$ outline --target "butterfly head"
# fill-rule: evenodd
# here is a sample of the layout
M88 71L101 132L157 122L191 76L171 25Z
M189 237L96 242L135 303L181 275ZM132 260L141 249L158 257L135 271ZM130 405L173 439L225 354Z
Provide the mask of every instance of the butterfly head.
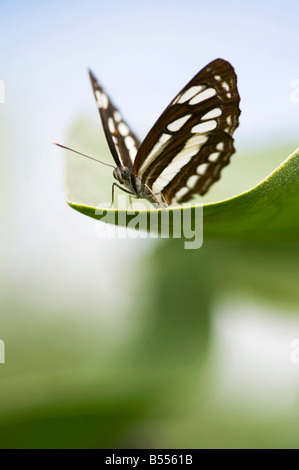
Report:
M119 166L114 169L113 174L114 178L122 184L126 185L126 183L131 181L131 172L129 168L125 166Z

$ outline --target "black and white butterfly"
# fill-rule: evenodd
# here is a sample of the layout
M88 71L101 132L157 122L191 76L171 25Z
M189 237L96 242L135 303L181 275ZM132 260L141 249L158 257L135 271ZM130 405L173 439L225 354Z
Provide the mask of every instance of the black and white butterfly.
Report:
M141 144L135 134L130 129L102 87L90 71L90 78L108 144L116 165L112 175L123 186L113 183L112 195L116 185L131 195L164 205L187 202L196 194L204 195L213 183L219 179L222 168L229 163L231 155L235 152L233 134L239 123L239 96L237 88L237 77L230 63L222 59L216 59L203 68L176 96L158 119Z

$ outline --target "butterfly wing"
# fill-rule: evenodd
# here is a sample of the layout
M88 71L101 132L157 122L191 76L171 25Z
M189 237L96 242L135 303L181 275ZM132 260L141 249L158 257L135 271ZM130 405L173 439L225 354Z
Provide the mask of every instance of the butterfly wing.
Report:
M89 72L93 90L99 111L105 135L112 155L117 166L123 165L131 169L133 168L133 164L137 151L140 146L140 142L134 133L130 129L128 125L123 119L118 109L113 104L104 90L91 72Z
M188 201L195 194L203 195L215 181L219 179L222 168L228 164L231 156L235 152L232 135L238 125L240 112L239 105L240 100L237 88L237 78L233 68L228 62L222 59L216 59L199 72L181 91L168 106L148 134L139 149L133 165L133 174L138 177L151 188L154 194L162 193L167 203L182 202Z

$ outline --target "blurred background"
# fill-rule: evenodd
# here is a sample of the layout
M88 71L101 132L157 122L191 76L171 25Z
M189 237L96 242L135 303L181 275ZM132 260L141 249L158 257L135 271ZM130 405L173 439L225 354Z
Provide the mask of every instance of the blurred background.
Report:
M236 136L237 153L218 184L204 197L204 202L221 200L251 188L277 167L298 145L299 95L294 88L299 78L297 37L299 6L297 1L251 2L155 1L26 1L0 1L0 76L6 92L0 105L1 185L0 337L5 343L5 363L0 365L0 447L5 448L65 447L74 448L206 448L299 447L299 364L291 362L292 340L299 338L298 249L206 240L198 252L183 250L180 240L100 239L96 236L96 221L74 211L66 205L65 178L75 200L98 203L89 188L96 178L101 199L105 193L110 203L111 169L71 155L82 171L74 177L64 170L64 152L51 144L54 140L110 162L86 68L92 68L141 139L175 95L206 64L219 56L230 61L237 71L242 113Z

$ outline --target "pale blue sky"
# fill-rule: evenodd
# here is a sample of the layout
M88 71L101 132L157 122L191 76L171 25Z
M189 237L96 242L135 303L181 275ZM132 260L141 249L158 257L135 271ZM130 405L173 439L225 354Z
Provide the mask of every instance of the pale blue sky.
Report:
M57 135L61 132L61 116L66 117L65 126L78 113L82 111L93 114L92 97L86 73L87 67L91 67L140 134L144 134L172 98L187 81L208 62L218 57L222 57L231 61L237 71L242 102L242 118L238 139L268 136L275 128L275 138L287 133L291 136L298 128L299 106L290 101L292 79L299 78L299 59L297 40L299 5L297 1L266 1L262 2L216 1L117 1L111 2L88 0L84 2L72 1L57 2L15 1L2 1L0 25L1 35L1 78L6 82L7 100L20 106L13 111L22 114L31 107L38 125L50 127L50 114L56 125L50 131Z

